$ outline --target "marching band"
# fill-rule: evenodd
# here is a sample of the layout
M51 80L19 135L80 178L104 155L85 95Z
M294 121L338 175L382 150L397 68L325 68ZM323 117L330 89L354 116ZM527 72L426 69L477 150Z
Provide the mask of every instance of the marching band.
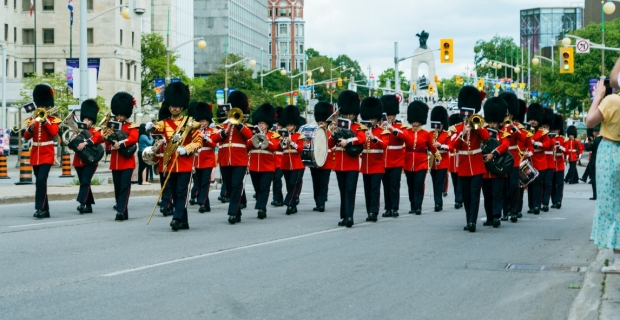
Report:
M528 107L511 92L486 99L486 94L469 85L461 89L458 99L459 112L451 115L441 104L432 108L420 101L413 101L407 108L405 125L397 119L400 101L396 95L361 99L356 92L346 90L339 95L336 107L321 101L314 108L314 124L307 124L293 104L282 108L265 103L251 113L250 100L241 90L231 93L226 104L217 107L217 126L214 122L213 106L203 102L190 102L189 88L181 83L172 83L166 87L157 121L146 123L143 128L154 135L155 143L140 153L146 164L159 166L161 189L157 203L163 216L172 216L170 226L173 231L188 229L188 203L199 205L199 213L211 212L209 191L215 167L219 164L222 180L222 193L218 199L228 204L228 223L235 224L241 222L242 209L246 207L245 192L246 176L249 175L255 192L257 219L267 219L267 204L273 187L272 207L286 206L285 215L297 214L305 167L310 167L315 212L325 212L331 172L335 171L340 197L340 226L353 227L358 176L362 174L367 221L376 222L381 208L381 183L385 202L382 217L399 217L400 187L403 171L407 182L410 214L421 215L427 171L431 176L435 212L442 211L449 181L452 180L455 209L464 208L466 220L465 231L476 232L481 192L484 196L485 226L499 227L502 221L516 222L522 217L523 193L527 188L529 213L535 214L561 208L565 182L572 183L578 179L576 164L583 151L574 126L569 126L563 136L564 118L534 102ZM70 128L63 140L75 154L73 161L80 183L77 212L92 213L95 202L91 188L91 181L103 156L103 144L113 147L110 165L114 184L116 221L127 220L132 176L139 126L126 121L131 117L136 102L130 94L120 91L111 100L111 112L96 126L99 107L93 99L82 102L79 118L73 112L63 121L55 117L53 90L42 83L34 88L33 95L35 109L32 117L26 121L25 139L32 139L31 163L36 177L35 219L50 218L47 196L47 177L54 159L53 140L62 125ZM430 112L430 130L423 129ZM282 177L286 188L285 197L282 191ZM565 177L565 163L570 163Z

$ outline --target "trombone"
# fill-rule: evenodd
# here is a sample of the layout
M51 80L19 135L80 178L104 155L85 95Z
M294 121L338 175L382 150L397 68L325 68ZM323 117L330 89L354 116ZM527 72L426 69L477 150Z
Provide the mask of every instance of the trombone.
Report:
M46 121L48 117L55 113L59 111L60 106L56 106L46 110L45 108L41 107L34 110L32 116L24 120L18 125L14 126L11 130L13 133L17 133L20 129L21 125L24 124L28 127L32 126L36 122L42 123Z

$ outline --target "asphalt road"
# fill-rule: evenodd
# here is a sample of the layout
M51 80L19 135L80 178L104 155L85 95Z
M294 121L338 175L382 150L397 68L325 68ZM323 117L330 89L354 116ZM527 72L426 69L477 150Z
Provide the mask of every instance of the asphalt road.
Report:
M409 215L404 176L402 187L401 218L381 218L377 223L366 222L361 177L358 186L356 224L350 229L337 227L339 205L335 175L332 181L326 213L311 212L313 204L308 172L298 213L289 217L284 214L285 208L268 207L268 219L257 220L255 210L245 209L242 223L229 226L224 205L217 203L217 192L211 192L212 212L199 215L197 205L190 208L190 230L172 232L168 225L170 220L157 212L149 225L145 225L155 201L154 197L131 198L130 203L130 220L115 222L111 199L97 201L94 214L77 215L75 202L51 202L52 219L34 220L32 204L0 206L0 310L2 319L159 319L163 318L262 319L565 319L578 290L568 287L582 284L584 273L571 271L569 267L586 267L596 255L596 247L589 240L594 205L589 184L566 185L563 208L536 216L526 215L517 224L505 223L498 229L483 226L480 220L475 234L462 231L465 220L464 210L453 209L452 193L445 199L444 211L435 214L428 179L422 216ZM249 207L253 208L252 189L248 186Z

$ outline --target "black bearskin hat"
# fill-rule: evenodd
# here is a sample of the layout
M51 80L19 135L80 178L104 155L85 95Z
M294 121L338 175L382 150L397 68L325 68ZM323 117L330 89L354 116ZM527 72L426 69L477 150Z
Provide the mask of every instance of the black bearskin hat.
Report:
M549 108L544 108L543 110L542 125L546 125L550 127L554 124L554 120L555 120L553 109Z
M276 119L275 122L279 124L281 127L281 120L280 118L283 112L284 108L282 107L276 107L275 110L275 115Z
M135 100L129 93L125 92L117 92L113 97L111 101L111 110L114 115L123 115L128 118L131 117L133 110L134 105L135 107Z
M383 106L381 100L378 98L372 97L368 97L363 99L361 103L360 111L360 115L363 120L367 120L374 119L380 120L382 116L383 110Z
M202 102L197 102L193 107L193 116L196 121L206 120L210 122L212 122L213 115L212 110L212 106L213 105ZM190 109L192 108L191 106Z
M338 106L340 115L347 115L351 114L358 115L360 112L360 99L359 94L355 92L350 90L346 90L339 94L338 101Z
M480 111L481 107L481 100L482 100L480 91L472 86L465 86L459 91L458 102L458 109L464 108L468 108L475 109L476 113Z
M301 126L306 125L306 119L304 117L300 116L298 118L298 122L297 126L298 130Z
M188 86L180 82L176 82L174 83L170 83L165 89L164 94L164 98L168 103L169 106L177 107L181 107L187 110L190 100L190 94Z
M570 125L572 126L567 127L566 132L567 136L571 136L571 135L576 138L577 136L577 130L575 126L574 125Z
M533 120L537 121L539 126L542 124L543 112L543 106L537 103L531 103L527 110L527 121Z
M188 116L193 118L196 119L196 110L195 108L198 102L196 101L191 101L188 106L187 109L187 114Z
M449 123L449 126L452 126L458 124L462 122L462 120L459 114L457 113L455 113L450 115L448 123Z
M428 115L428 109L429 111L428 105L420 101L415 101L410 103L407 110L407 120L409 123L418 122L422 125L426 124Z
M433 121L440 121L443 127L443 131L448 129L448 114L446 109L442 106L435 106L431 111L430 120Z
M527 112L527 107L525 101L521 99L518 99L519 106L519 110L518 114L515 114L513 118L513 120L515 120L519 122L520 123L524 123L525 121L525 116Z
M314 110L314 117L317 122L321 121L325 122L333 113L333 106L330 104L326 102L319 102L315 105Z
M383 95L380 99L382 100L384 112L388 115L396 115L400 113L399 104L398 100L395 95Z
M171 117L171 114L169 110L169 106L166 101L163 101L159 110L157 120L160 121L167 119Z
M563 131L563 128L564 120L562 116L558 114L554 114L554 120L552 125L551 126L551 130L558 130Z
M299 110L296 106L292 105L288 105L288 106L284 108L278 120L278 122L281 126L285 127L288 125L294 125L298 126L299 120L300 115Z
M270 130L275 120L275 109L272 105L268 103L264 103L255 110L252 114L252 122L255 126L260 122L265 122Z
M81 106L80 117L82 121L86 118L92 121L93 123L96 122L99 109L99 108L96 101L91 99L88 99L83 102Z
M250 112L249 100L246 94L241 91L233 91L228 97L228 103L234 108L238 108L242 110L244 114L249 114Z
M45 84L39 84L34 87L33 92L33 101L37 107L54 107L54 94L53 89L49 86Z
M511 92L504 92L498 95L498 97L503 100L506 104L508 109L508 113L513 116L513 119L518 116L519 112L519 100L515 94Z
M507 105L504 99L497 97L493 97L485 101L484 108L484 117L485 121L489 123L492 122L497 123L501 125L506 117L507 111Z

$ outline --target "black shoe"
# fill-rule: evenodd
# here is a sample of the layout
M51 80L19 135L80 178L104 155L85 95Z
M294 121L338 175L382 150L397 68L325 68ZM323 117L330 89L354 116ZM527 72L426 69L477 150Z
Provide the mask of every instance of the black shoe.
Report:
M367 221L373 222L377 222L378 218L377 220L377 214L375 213L370 213L368 216Z
M164 207L162 207L161 206L160 211L164 217L171 216L172 214L172 210L168 209Z
M195 198L191 198L189 201L190 206L191 205L193 205L197 204L196 200Z
M526 212L529 214L533 214L534 210L533 212L533 209L531 209Z
M201 205L199 209L199 212L202 213L209 212L211 211L210 206Z
M297 211L296 207L293 207L289 206L288 208L287 206L286 214L288 215L292 214L297 213Z
M241 204L240 207L240 209L244 209L247 208L247 204L243 203L245 204Z
M597 198L596 197L593 197L589 198L589 200L597 200Z
M273 200L271 204L276 207L280 207L283 206L283 202L281 201L277 201Z
M220 201L224 202L222 200L223 197L222 196L218 196L217 200Z
M536 207L532 210L533 212L533 214L538 215L540 213L540 209Z
M465 231L469 231L469 224L466 224L468 225L464 226L463 230Z
M236 217L231 215L229 215L228 222L231 224L235 224L236 222Z
M591 179L588 183L588 184L592 184L592 180Z
M448 193L447 192L443 192L443 197L447 197L448 195Z
M265 219L266 217L266 210L261 209L260 211L259 209L257 215L258 219Z
M582 178L580 178L578 179L584 182L586 182L586 179Z
M117 205L116 203L113 207L114 210L117 210Z
M352 227L354 223L353 218L349 218L345 219L345 225L347 228L351 228Z
M235 217L235 221L236 223L240 223L241 221L241 215L239 215Z
M560 203L559 201L556 206L557 209L560 209L562 205L561 201Z
M553 203L550 207L551 208L557 208L557 203Z
M224 197L223 198L222 202L225 203L226 203L230 202L230 198Z
M34 216L35 218L40 219L46 218L50 218L50 214L49 211L45 210L37 210L37 211Z
M508 221L508 216L501 216L503 217L499 220L504 221Z
M421 209L417 209L415 213L417 215L421 215L422 211L421 213Z
M494 218L492 224L494 228L499 228L497 227L501 226L501 222L500 219L496 218Z
M472 232L472 233L476 231L476 225L472 223L470 223L469 226L468 230L470 231L468 232Z
M35 217L36 218L39 212L39 210L36 210L34 214L33 213L33 217Z
M390 210L386 210L382 215L382 217L392 217L393 215L392 211Z
M124 214L120 212L118 212L117 211L115 220L120 221L126 220L125 219Z
M442 206L440 205L435 205L434 210L436 212L442 211Z
M85 205L85 206L82 213L92 213L93 211L92 206L90 205Z
M454 205L455 209L459 209L463 207L463 204L460 202L456 202Z
M540 209L544 212L548 212L549 211L549 207L547 206L542 206L542 209Z
M338 222L338 226L339 226L341 227L346 225L345 220L344 218L343 220L342 220Z
M85 209L85 205L84 204L80 204L77 208L77 211L81 214L83 214Z
M325 207L323 206L318 206L312 209L314 210L312 211L323 212L325 211Z
M516 223L518 221L517 216L513 214L514 215L510 215L510 221L514 223Z
M253 194L253 198L256 199L257 198L257 194Z
M412 209L407 213L411 214L415 214L416 212L416 210Z
M392 210L392 216L393 218L397 218L399 215L398 210Z
M485 221L483 224L483 226L492 226L492 222L490 221Z
M523 216L521 212L518 212L516 216L518 217L516 218L522 218Z
M296 199L296 205L299 205L300 201L299 199L300 198Z
M170 224L170 228L171 227L173 231L179 231L177 230L181 229L181 221L173 219Z

